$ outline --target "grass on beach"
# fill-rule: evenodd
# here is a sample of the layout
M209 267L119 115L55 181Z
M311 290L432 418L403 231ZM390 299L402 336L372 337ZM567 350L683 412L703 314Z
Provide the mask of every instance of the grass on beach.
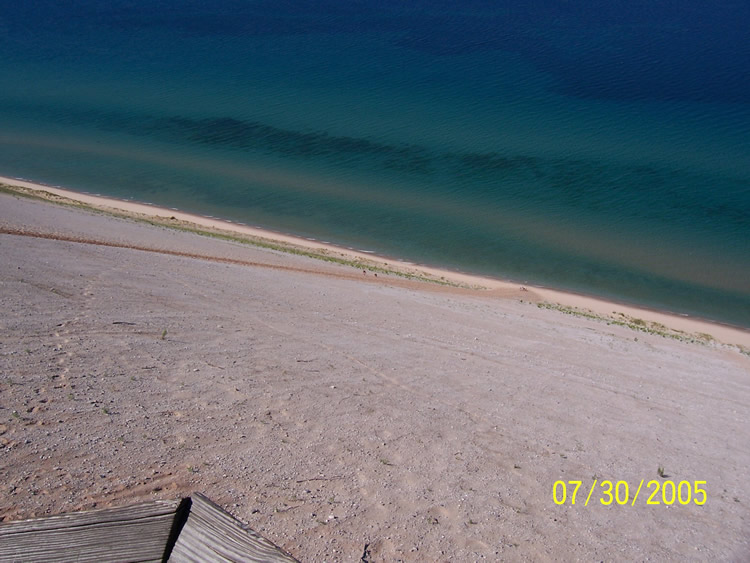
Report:
M104 209L49 192L4 184L0 184L0 192L22 197L49 202L68 207L82 209L101 214L133 220L151 225L197 234L203 236L234 242L305 257L346 266L374 273L389 275L446 286L466 288L474 288L467 285L432 276L425 273L415 273L387 267L376 262L337 256L324 249L316 250L259 237L247 236L217 229L208 229L196 224L170 217L156 217L122 211L112 208Z
M636 331L660 336L690 343L709 344L715 342L714 336L706 333L697 333L691 334L678 330L670 328L661 323L648 321L613 311L613 316L597 314L588 310L547 302L539 302L536 307L547 309L556 310L566 314L591 319L613 325L622 326ZM748 354L746 350L738 346L739 351Z

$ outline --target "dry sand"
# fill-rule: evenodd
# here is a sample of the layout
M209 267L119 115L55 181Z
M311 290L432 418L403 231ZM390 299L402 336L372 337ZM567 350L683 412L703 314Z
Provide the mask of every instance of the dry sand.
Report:
M485 291L452 289L381 274L378 278L344 266L0 193L0 446L0 518L9 520L202 492L303 561L633 560L748 560L750 549L750 358L733 345L683 342L529 304L536 292L507 287ZM599 486L587 507L582 504L594 478L629 481L631 501L640 480L706 482L707 504L647 505L646 484L635 505L602 505ZM555 480L583 480L576 505L556 505L552 497ZM747 332L735 331L721 341L744 345Z

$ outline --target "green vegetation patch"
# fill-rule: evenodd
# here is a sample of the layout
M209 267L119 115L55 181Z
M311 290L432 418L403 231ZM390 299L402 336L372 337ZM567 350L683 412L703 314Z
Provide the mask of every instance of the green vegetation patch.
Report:
M537 307L547 309L556 310L569 315L591 319L613 325L622 326L638 332L656 335L684 342L704 344L714 343L715 339L712 335L705 333L690 334L674 329L669 328L661 323L648 321L639 318L627 316L623 313L616 313L615 317L597 314L589 310L547 302L539 302ZM744 353L742 347L737 347Z
M103 209L48 192L23 187L0 184L0 192L35 200L49 202L59 205L87 210L92 212L135 221L151 225L252 246L305 257L376 273L396 276L407 279L454 287L471 288L467 285L449 281L442 277L438 279L426 274L412 273L359 259L333 255L325 249L315 250L258 237L248 236L217 230L210 230L193 223L182 221L178 223L173 217L155 217L111 209Z

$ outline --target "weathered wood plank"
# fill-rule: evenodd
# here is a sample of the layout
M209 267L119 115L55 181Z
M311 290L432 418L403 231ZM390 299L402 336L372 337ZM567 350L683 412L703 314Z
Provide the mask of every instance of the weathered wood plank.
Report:
M17 522L0 523L0 561L30 561L42 563L64 561L98 562L103 561L162 561L180 501L157 501L140 505L67 514Z
M0 537L7 535L21 532L70 527L109 522L125 522L131 520L138 520L144 517L175 513L181 501L177 500L161 500L133 505L111 508L105 508L55 515L20 521L0 522Z
M294 558L284 552L271 542L252 530L243 526L240 522L204 496L196 493L192 498L190 513L173 549L169 561L174 563L201 562L211 561L216 562L297 562Z

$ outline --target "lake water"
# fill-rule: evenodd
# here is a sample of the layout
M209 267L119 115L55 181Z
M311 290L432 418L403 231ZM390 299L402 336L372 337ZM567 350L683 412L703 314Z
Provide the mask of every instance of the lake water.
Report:
M463 2L225 1L33 1L0 5L0 173L79 190L134 199L249 223L418 262L577 291L750 327L750 33L750 4L738 1L715 6L691 1L659 8L651 2Z

